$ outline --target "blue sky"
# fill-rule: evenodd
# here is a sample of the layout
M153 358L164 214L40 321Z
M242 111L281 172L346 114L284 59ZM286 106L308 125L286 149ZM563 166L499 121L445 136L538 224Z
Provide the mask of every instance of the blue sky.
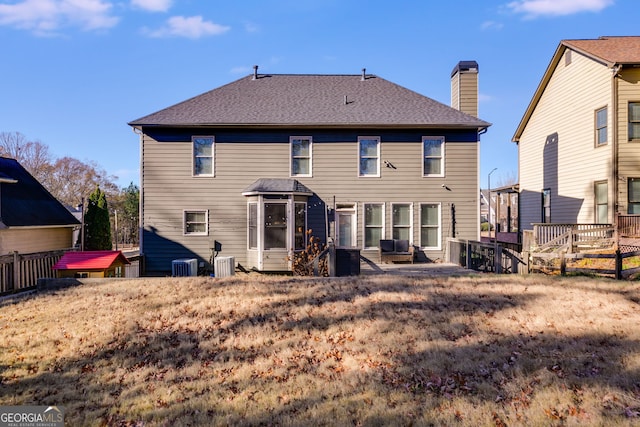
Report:
M72 156L84 161L95 161L110 174L118 176L117 185L139 184L139 139L126 123L250 74L255 63L263 73L359 74L362 69L441 102L450 105L450 73L459 60L476 60L479 64L480 118L494 124L481 139L481 187L487 187L487 173L498 167L491 177L492 186L517 178L517 146L510 140L557 46L562 39L595 38L606 35L638 35L638 0L399 0L395 1L323 0L221 1L191 0L0 0L0 132L17 132L48 145L54 157Z

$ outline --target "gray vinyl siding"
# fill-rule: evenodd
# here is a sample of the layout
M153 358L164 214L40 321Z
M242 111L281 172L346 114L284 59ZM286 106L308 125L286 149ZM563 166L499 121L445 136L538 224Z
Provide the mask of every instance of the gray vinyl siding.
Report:
M143 217L143 250L148 271L169 271L172 259L194 257L208 263L210 255L209 248L214 239L222 243L221 255L232 256L245 268L256 267L256 258L247 254L247 198L240 193L258 178L290 178L289 135L313 135L313 177L294 177L318 195L310 200L308 206L308 221L317 224L324 222L326 209L336 204L357 204L357 239L359 248L363 248L363 227L362 208L364 203L385 203L385 237L392 237L391 214L392 203L413 203L413 244L420 245L420 203L441 203L441 242L440 250L425 251L424 256L430 260L443 259L446 237L451 236L451 204L456 208L456 238L477 239L479 235L478 145L475 132L449 132L445 138L445 177L422 177L422 136L442 136L445 132L429 130L412 131L410 137L403 133L396 139L393 132L351 131L344 134L294 130L265 135L227 132L203 131L199 129L192 134L215 136L215 177L193 177L190 135L171 136L155 134L156 140L145 134L142 139L143 149L142 179L144 208ZM380 177L358 177L358 136L376 136L382 134L380 154ZM182 217L184 209L209 210L209 236L184 236L182 226ZM270 251L263 267L267 270L286 270L286 251ZM322 228L312 233L323 240L334 231ZM362 251L362 255L377 262L377 251ZM395 169L385 167L384 159L394 165ZM442 188L445 183L452 191Z
M611 173L612 133L611 101L611 71L605 66L573 51L571 65L565 66L564 60L559 61L520 138L519 145L520 221L521 229L532 229L531 224L542 221L542 189L551 189L551 223L595 223L594 181L610 181ZM595 111L606 106L608 110L608 143L597 148L595 144ZM609 216L612 217L612 198L610 194Z

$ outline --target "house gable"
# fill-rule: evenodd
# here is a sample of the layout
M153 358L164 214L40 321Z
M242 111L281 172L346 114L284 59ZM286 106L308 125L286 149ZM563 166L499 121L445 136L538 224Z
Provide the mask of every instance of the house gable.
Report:
M14 159L0 157L0 200L0 219L4 227L36 227L59 226L76 226L80 224L78 220L31 175Z

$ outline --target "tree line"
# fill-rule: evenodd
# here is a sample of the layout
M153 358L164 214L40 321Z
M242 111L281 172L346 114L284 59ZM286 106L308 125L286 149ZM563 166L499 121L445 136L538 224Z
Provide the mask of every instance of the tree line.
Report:
M67 207L78 208L82 206L88 224L97 220L99 224L94 232L85 229L85 243L90 242L84 249L105 249L113 243L117 246L132 245L137 246L139 241L138 230L139 206L139 187L132 182L129 186L120 189L116 183L117 177L109 174L93 160L87 162L68 156L56 158L52 155L47 145L37 140L31 140L19 132L0 132L0 156L14 158L55 197ZM110 237L106 241L106 232ZM95 212L99 212L96 219ZM118 223L116 228L116 214ZM97 244L102 247L93 247ZM108 226L103 223L108 221Z

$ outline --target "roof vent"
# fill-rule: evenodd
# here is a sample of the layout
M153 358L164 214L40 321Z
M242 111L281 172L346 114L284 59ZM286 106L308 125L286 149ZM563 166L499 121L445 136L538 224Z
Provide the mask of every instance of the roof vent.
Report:
M363 68L362 70L362 74L361 81L365 81L366 79L366 68Z
M254 72L252 80L257 80L258 78L258 65L254 65L253 68Z

